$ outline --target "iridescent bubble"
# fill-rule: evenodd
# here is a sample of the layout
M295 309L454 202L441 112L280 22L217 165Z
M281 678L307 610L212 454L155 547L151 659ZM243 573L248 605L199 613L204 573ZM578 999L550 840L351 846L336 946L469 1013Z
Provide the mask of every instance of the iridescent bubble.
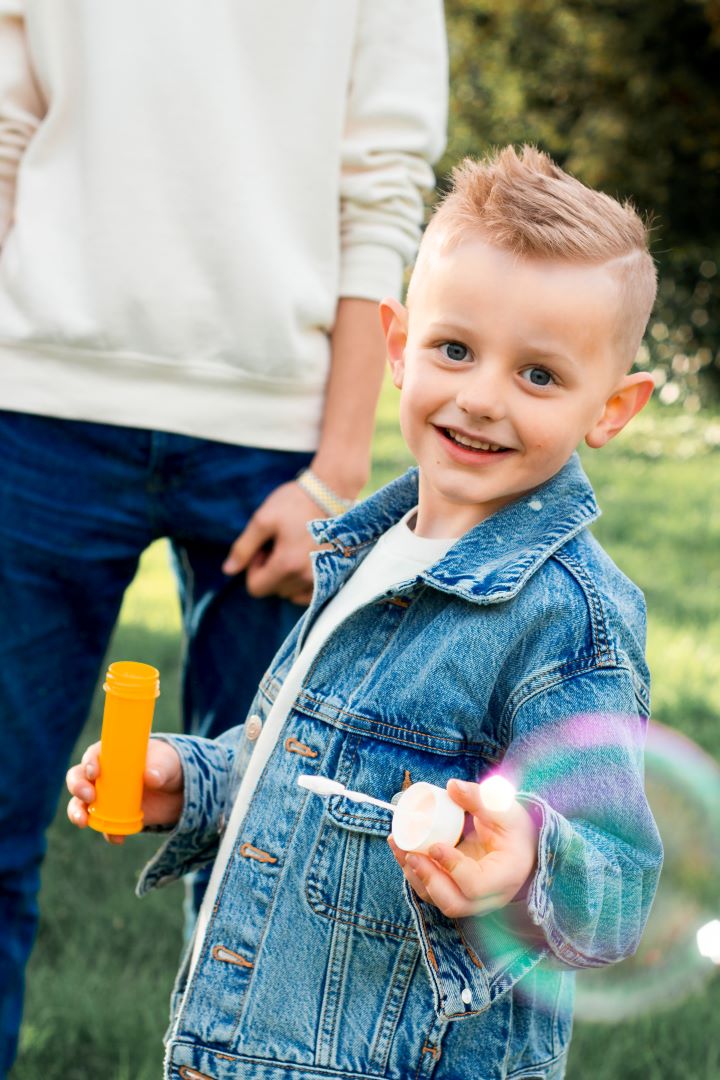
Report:
M584 1020L614 1022L673 1005L699 989L716 971L720 959L719 920L720 910L720 769L714 759L683 735L653 721L649 726L646 750L646 791L664 844L665 858L660 884L645 932L636 955L616 966L580 973L577 982L576 1014Z
M649 723L645 748L645 788L663 841L665 856L659 887L637 954L619 963L577 972L576 1015L586 1021L618 1022L657 1009L671 1007L699 989L717 972L720 961L720 766L687 737L656 722ZM589 795L592 799L592 821L612 833L618 826L618 812L627 815L622 829L630 828L634 808L626 803L622 770L628 754L639 750L640 729L634 716L625 725L617 715L583 714L557 721L513 744L500 769L518 791L541 792L546 801L583 820ZM533 927L517 924L517 905L510 905L489 916L486 948L496 947L499 960L514 956ZM525 978L535 1008L554 1009L558 990L558 970L542 965ZM597 780L589 787L588 776ZM517 989L522 995L524 979Z

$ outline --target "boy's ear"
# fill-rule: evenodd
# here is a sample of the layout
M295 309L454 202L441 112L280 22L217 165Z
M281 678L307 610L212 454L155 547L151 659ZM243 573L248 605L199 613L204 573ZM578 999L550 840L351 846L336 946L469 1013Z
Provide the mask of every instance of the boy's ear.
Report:
M654 382L651 373L643 371L624 377L607 400L600 416L585 437L586 444L593 448L600 448L616 436L647 403L654 389Z
M398 301L393 298L389 298L382 301L380 305L380 317L386 340L388 358L392 373L393 383L398 388L402 386L404 370L404 353L407 340L408 320L407 309Z

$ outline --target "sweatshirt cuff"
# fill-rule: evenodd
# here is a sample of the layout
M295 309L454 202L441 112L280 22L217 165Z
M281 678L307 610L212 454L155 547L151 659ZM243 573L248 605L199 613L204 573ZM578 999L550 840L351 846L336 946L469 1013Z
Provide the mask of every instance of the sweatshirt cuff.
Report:
M366 299L378 302L388 296L399 298L402 290L404 263L402 255L392 248L376 244L362 243L349 245L343 249L341 256L339 287L339 298L349 298Z
M153 889L175 880L210 863L215 857L225 824L224 811L235 752L231 747L213 740L183 735L154 735L174 747L181 759L184 785L184 800L181 816L161 847L143 869L136 887L137 896L143 896Z

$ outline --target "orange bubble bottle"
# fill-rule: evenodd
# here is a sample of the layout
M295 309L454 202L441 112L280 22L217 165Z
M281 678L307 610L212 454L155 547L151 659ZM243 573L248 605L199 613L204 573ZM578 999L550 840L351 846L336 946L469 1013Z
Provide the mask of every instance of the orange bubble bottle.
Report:
M100 755L100 774L96 781L96 798L89 808L89 826L97 831L117 835L129 835L142 831L144 819L142 809L143 777L156 697L160 694L158 669L146 664L132 661L117 661L109 665L103 687L106 694L103 718Z

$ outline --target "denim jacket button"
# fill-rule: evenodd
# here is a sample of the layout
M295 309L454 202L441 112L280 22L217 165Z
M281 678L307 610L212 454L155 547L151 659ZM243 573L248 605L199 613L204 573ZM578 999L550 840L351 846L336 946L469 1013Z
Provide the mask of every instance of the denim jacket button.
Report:
M262 729L262 720L258 714L251 715L247 721L245 730L248 741L255 741L258 737Z

